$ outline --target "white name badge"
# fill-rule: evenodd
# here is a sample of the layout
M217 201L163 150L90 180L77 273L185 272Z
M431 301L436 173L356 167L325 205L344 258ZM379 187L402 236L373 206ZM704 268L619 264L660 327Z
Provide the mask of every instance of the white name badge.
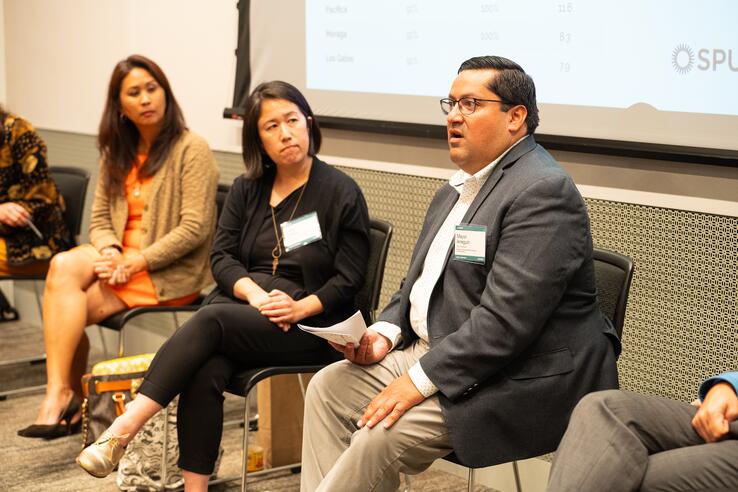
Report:
M318 217L316 212L311 212L301 216L290 221L281 223L280 225L282 232L283 240L286 253L303 246L321 239L322 235Z
M481 264L485 264L486 226L476 225L455 225L454 252L453 260Z

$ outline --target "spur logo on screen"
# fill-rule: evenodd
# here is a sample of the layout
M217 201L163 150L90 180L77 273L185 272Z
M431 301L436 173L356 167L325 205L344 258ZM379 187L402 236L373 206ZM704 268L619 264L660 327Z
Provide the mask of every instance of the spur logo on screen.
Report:
M694 65L694 53L688 45L684 44L680 44L672 51L672 65L679 74L685 74L691 71Z
M738 73L738 50L734 53L734 49L714 48L701 48L695 52L688 44L680 44L673 49L671 58L672 64L675 71L682 75L689 73L693 68L702 71L722 71L726 70Z

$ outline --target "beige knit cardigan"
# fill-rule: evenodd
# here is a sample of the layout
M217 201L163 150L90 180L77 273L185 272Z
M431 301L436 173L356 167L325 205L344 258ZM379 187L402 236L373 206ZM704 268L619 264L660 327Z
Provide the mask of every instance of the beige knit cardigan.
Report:
M155 175L144 206L141 229L142 234L141 252L148 264L150 276L155 287L157 297L160 302L182 297L201 290L212 282L208 258L216 221L216 210L215 197L219 174L215 160L206 141L192 132L186 131L175 144L164 164ZM89 236L93 246L99 251L108 246L122 246L122 240L128 216L128 204L124 194L110 192L102 185L106 166L101 165L92 208Z

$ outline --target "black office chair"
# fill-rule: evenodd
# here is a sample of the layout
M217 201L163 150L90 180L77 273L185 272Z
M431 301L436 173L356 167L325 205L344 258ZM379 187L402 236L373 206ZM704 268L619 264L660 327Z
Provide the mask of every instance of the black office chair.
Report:
M629 292L634 272L634 265L632 260L628 257L615 252L603 249L594 248L594 263L599 306L604 315L611 321L619 337L622 335Z
M152 313L171 313L177 330L181 326L177 317L177 313L194 312L198 310L205 296L201 294L191 304L179 306L146 306L136 307L122 311L113 315L98 323L99 326L113 330L118 332L118 357L122 357L125 352L123 331L127 323L136 318L142 315ZM230 186L223 184L219 184L217 189L216 196L217 216L220 217Z
M596 285L598 294L598 304L602 312L612 323L620 338L622 334L629 292L634 272L634 264L630 258L612 251L596 248L593 252ZM518 492L522 490L517 461L512 462L516 488ZM475 468L469 467L467 491L473 491L475 486L474 479ZM452 453L443 459L463 466L467 466L459 460L456 454Z
M370 219L370 246L366 280L362 289L357 296L357 303L367 323L371 324L374 320L376 310L378 306L385 265L393 228L389 222L377 219ZM266 367L247 370L234 375L225 391L245 398L243 449L243 458L241 478L241 490L245 492L247 484L247 460L249 425L250 416L249 412L248 395L257 383L274 375L312 373L321 370L326 365L308 365L304 366L284 366ZM252 472L252 476L301 466L297 463L273 468L260 472ZM227 481L231 479L217 481Z
M80 232L85 203L87 188L89 183L90 175L86 170L74 167L58 166L49 167L50 174L57 185L65 203L65 208L63 216L71 236L71 242L70 247L76 246ZM40 363L46 360L46 353L37 355L0 362L0 366L5 366L22 363L29 363L33 364ZM27 281L45 280L46 273L34 275L14 275L1 277L0 280ZM42 389L44 385L23 388L0 393L0 398L13 394L24 393ZM41 296L37 285L34 282L34 291L39 312L42 312Z

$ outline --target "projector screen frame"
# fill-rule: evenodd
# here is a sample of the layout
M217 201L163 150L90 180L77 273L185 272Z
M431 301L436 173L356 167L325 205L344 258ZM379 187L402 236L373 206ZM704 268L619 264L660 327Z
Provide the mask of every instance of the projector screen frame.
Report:
M732 167L738 167L738 151L626 141L543 134L535 133L536 142L551 150L607 155L655 160L660 160ZM428 138L446 140L446 127L441 125L428 125L389 121L369 120L315 115L322 128L359 132L397 135L402 136Z

